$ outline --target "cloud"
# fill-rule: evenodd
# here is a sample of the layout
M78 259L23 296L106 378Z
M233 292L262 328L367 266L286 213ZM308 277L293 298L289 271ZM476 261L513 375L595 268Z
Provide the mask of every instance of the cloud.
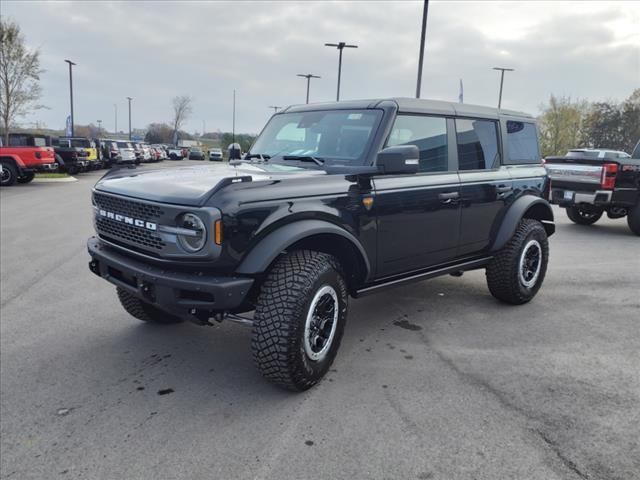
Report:
M171 97L187 93L195 98L194 113L186 129L201 130L204 119L208 130L231 129L232 91L237 90L237 130L258 132L271 113L268 105L286 105L304 102L306 81L295 74L313 73L323 77L311 82L311 102L335 99L338 51L323 46L325 42L347 41L360 47L344 51L341 94L343 99L414 95L423 2L66 2L31 3L4 0L3 15L18 20L30 45L40 46L45 73L42 77L43 102L50 107L25 121L44 121L51 127L62 127L68 111L68 72L65 57L78 63L74 70L75 117L78 124L102 120L106 128L113 129L114 103L119 104L119 128L125 126L126 96L133 97L133 125L139 127L171 118ZM422 92L424 97L456 101L460 77L465 83L465 102L492 105L497 104L498 76L492 66L507 66L517 69L505 76L504 107L536 113L538 104L554 93L595 100L624 98L640 85L640 6L633 2L431 2L430 6Z

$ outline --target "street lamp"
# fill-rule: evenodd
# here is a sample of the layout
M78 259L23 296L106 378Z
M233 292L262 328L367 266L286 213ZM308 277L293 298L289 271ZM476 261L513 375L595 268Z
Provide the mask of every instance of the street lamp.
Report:
M341 72L342 58L342 53L344 48L358 48L358 45L349 45L344 42L340 42L336 44L332 43L325 43L325 46L336 47L339 51L339 66L338 71L337 90L336 101L339 101L340 93Z
M511 68L493 67L493 70L496 70L501 71L501 76L500 85L499 96L498 109L502 108L501 107L501 102L503 89L504 73L506 71L513 71L515 70Z
M309 101L310 78L320 78L322 77L318 76L308 73L310 74L297 74L297 76L302 77L307 79L306 104L307 103L308 105Z
M267 108L270 108L274 109L274 113L278 113L276 112L281 108L283 107L277 106L270 106Z
M74 137L74 120L73 97L73 93L72 70L72 66L77 64L67 59L63 60L69 64L69 73L70 95L70 104L71 110L70 108L71 126L71 136Z
M131 101L134 99L131 97L126 97L128 101L128 110L129 130L129 140L133 139L132 138L131 121Z
M114 108L114 133L117 134L117 123L118 113L117 104L115 103L113 104Z
M97 120L98 126L98 131L99 131L98 133L100 137L101 135L101 128L102 120Z

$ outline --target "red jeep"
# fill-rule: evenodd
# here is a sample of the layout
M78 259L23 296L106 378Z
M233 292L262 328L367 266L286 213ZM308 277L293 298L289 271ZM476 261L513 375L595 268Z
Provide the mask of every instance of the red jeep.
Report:
M42 135L21 133L17 134L9 134L9 146L4 146L0 138L0 167L1 171L0 182L0 186L9 186L17 183L27 183L34 179L35 172L47 172L56 171L57 165L53 148L48 146L46 137Z

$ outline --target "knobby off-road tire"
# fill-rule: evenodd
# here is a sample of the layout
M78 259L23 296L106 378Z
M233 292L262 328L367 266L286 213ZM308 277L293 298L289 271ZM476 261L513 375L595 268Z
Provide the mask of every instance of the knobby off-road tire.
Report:
M34 178L36 173L30 172L23 175L24 176L19 176L17 179L17 183L24 184L31 182Z
M15 184L18 176L16 167L12 164L2 162L2 172L0 178L0 186L11 186Z
M587 210L576 206L566 207L566 212L569 219L573 222L577 224L584 225L591 225L595 223L600 219L603 214L603 209L591 209Z
M529 302L536 294L542 285L546 272L549 253L548 241L545 229L539 221L530 219L522 219L512 238L494 257L486 270L487 284L492 295L503 302L517 305Z
M170 324L183 322L180 318L176 317L157 308L150 304L143 301L121 288L117 287L117 294L121 304L123 307L129 314L138 319L149 323L164 324Z
M640 204L636 205L636 206L629 210L627 217L627 222L630 229L634 234L640 236Z
M348 305L348 294L341 267L337 259L329 254L306 250L300 250L286 254L276 262L262 285L255 312L251 346L255 364L261 373L271 382L283 388L295 391L303 391L315 385L329 369L335 357L340 344L346 322Z

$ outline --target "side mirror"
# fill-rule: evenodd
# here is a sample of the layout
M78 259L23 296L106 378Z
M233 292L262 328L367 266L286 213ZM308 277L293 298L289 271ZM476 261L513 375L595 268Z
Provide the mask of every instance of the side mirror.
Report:
M413 174L418 172L419 168L419 150L417 146L413 145L399 145L385 148L378 153L376 161L376 165L381 174Z

